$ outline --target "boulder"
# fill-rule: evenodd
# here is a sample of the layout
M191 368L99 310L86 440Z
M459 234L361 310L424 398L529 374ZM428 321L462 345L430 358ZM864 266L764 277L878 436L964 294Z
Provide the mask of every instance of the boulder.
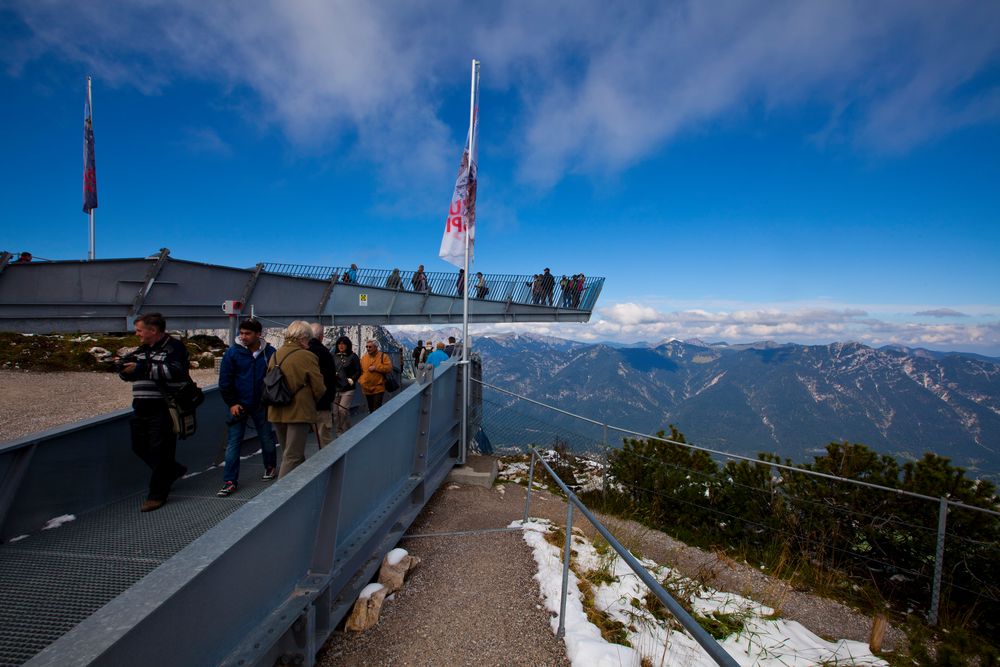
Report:
M110 351L102 347L94 346L87 351L99 361L105 361L110 360L113 355Z
M420 559L411 555L404 549L397 548L389 552L384 559L379 572L379 583L385 586L389 592L393 592L401 588L407 574L420 563Z
M347 631L361 632L370 628L377 624L379 618L380 610L388 591L383 585L375 583L367 586L362 590L344 626Z

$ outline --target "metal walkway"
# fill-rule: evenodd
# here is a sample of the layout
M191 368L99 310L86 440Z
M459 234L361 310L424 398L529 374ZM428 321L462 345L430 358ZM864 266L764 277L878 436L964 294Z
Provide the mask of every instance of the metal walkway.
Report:
M197 473L177 482L165 507L149 514L138 513L149 471L129 450L127 410L0 444L0 660L0 665L260 665L273 665L279 659L312 666L317 651L456 462L460 436L461 365L450 360L437 369L424 369L421 377L324 449L312 452L294 473L281 480L263 482L259 455L243 461L239 492L227 498L217 498L226 411L217 390L210 389L199 412L199 433L178 445L178 460ZM77 519L51 530L40 530L48 520L68 514ZM255 439L244 442L244 455L257 450Z
M11 253L0 253L0 330L32 333L104 332L131 331L134 318L142 312L162 312L173 329L228 328L233 319L221 309L224 301L238 302L245 314L253 313L281 326L298 319L316 320L328 325L438 324L462 322L462 300L457 288L457 273L428 273L426 290L414 291L411 272L400 272L398 283L387 270L358 269L356 281L344 282L344 268L261 263L245 269L172 259L167 248L157 254L146 258L18 263L11 263ZM470 322L587 322L603 287L604 278L582 278L564 289L559 286L560 275L544 289L536 289L534 276L492 274L485 276L485 292L477 289L475 276L470 285Z
M176 483L167 504L159 511L146 515L138 512L146 492L139 492L101 508L80 514L75 520L55 529L35 532L25 539L0 547L0 665L15 665L25 662L181 550L274 483L260 480L263 469L259 455L241 464L240 490L231 497L219 498L214 495L222 484L222 468L205 472ZM317 452L313 445L310 456Z

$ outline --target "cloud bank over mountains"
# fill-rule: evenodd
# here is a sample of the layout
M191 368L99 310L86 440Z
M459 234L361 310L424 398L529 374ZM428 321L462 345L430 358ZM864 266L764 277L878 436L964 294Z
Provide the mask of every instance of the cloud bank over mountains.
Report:
M403 183L441 178L451 172L455 142L443 117L443 93L465 83L470 55L483 60L483 85L488 95L508 95L516 107L505 111L511 156L523 181L547 188L573 172L595 175L619 171L652 156L677 136L739 119L755 108L774 114L791 107L816 107L827 120L810 131L818 144L839 143L878 154L901 152L965 126L997 121L1000 116L1000 86L989 78L1000 57L1000 4L993 2L770 2L646 2L615 6L595 1L510 2L487 5L448 1L425 4L326 1L239 3L153 0L137 3L16 0L8 5L27 29L0 49L8 72L17 73L32 62L52 55L84 65L105 85L131 86L148 94L167 94L172 83L184 77L215 84L225 90L251 93L246 115L277 127L300 148L347 143Z
M899 345L937 350L974 352L990 356L1000 356L1000 320L992 307L969 308L979 314L969 315L947 308L926 310L922 314L939 321L913 321L911 310L875 313L864 308L850 307L746 305L742 308L722 309L689 309L662 311L650 306L633 303L617 303L606 307L599 307L590 322L585 324L501 324L475 327L473 332L500 331L525 331L583 341L654 342L670 338L682 340L698 339L708 342L744 343L768 340L784 343L815 344L855 341L874 347ZM956 321L941 321L943 317Z

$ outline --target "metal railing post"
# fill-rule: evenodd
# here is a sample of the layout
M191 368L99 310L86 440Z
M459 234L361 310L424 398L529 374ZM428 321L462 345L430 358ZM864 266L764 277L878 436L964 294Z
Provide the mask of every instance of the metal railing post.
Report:
M560 604L559 623L557 631L557 638L562 639L565 635L565 621L566 607L568 592L568 578L570 563L573 514L573 503L572 498L567 498L566 536L564 549L563 564L561 597Z
M529 476L527 485L527 489L524 513L524 521L527 522L529 517L529 513L533 483L535 463L535 458L536 454L534 449L532 447L531 451L529 471Z
M940 593L945 545L947 515L948 511L948 501L941 496L939 509L937 539L931 601L928 619L929 625L933 626L937 625L940 599Z
M608 479L608 472L610 461L610 457L608 445L608 424L602 424L603 430L603 443L605 459L605 464L602 473L602 498L606 498Z

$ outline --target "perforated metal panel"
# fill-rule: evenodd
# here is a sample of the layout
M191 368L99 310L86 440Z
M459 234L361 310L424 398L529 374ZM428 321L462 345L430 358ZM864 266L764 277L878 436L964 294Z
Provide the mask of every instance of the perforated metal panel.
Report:
M58 528L33 534L26 539L0 546L0 666L22 664L222 520L271 484L260 480L263 469L257 456L256 462L242 461L241 485L237 494L220 499L214 495L222 484L221 469L215 469L177 482L165 507L154 512L139 513L144 494L137 494L82 516Z

